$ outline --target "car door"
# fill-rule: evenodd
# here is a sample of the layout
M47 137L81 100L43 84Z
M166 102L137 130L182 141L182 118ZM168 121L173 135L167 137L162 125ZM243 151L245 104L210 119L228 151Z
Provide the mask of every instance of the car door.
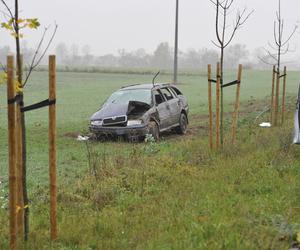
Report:
M167 100L167 104L169 108L170 112L170 119L169 126L171 126L179 123L180 112L181 112L179 99L178 98L168 87L164 87L164 88L159 89Z
M156 109L158 113L159 121L160 119L160 125L159 123L160 130L162 130L170 126L171 122L170 120L171 114L169 106L167 102L166 98L164 98L160 91L156 90L154 90L153 93Z
M186 97L182 94L180 90L173 86L170 87L170 88L175 95L176 95L179 100L181 108L181 110L184 109L186 111L188 111L188 105Z

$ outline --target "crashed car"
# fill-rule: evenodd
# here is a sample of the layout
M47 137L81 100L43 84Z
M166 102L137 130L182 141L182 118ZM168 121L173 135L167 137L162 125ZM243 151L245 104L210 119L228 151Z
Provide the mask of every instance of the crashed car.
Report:
M91 116L89 129L99 139L108 136L120 137L121 136L130 139L139 139L143 138L148 134L152 135L155 140L158 140L161 132L173 129L180 134L185 134L187 130L189 109L186 97L182 93L177 87L170 84L137 84L124 87L115 92L109 97L98 111Z

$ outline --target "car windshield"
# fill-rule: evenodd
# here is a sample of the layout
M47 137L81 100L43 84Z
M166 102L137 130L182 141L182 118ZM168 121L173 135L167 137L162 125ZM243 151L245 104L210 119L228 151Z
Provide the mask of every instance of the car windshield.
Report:
M106 102L106 104L112 103L117 104L128 104L130 100L131 101L137 101L146 103L150 105L151 105L152 102L151 91L150 89L133 89L129 90L120 90L115 92L110 96Z

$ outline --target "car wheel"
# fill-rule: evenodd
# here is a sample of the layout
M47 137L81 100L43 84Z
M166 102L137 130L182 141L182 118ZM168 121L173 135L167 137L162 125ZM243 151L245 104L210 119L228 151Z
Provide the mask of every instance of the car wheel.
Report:
M153 136L154 140L157 141L159 140L159 129L157 123L153 121L151 121L148 126L149 132L149 134Z
M179 134L186 134L187 129L188 121L187 117L185 113L181 113L180 116L179 121L179 125L180 126L176 127L176 132Z

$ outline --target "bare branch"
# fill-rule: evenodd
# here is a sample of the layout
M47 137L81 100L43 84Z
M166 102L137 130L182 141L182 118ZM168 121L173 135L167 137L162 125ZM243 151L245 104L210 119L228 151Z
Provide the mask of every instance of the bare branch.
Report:
M264 49L270 58L275 59L273 60L277 61L276 54L273 54L269 51L264 48Z
M298 28L298 26L296 25L288 38L282 45L285 46L288 42L289 44L290 39L294 36L295 33Z
M270 63L263 58L259 56L257 58L264 63L268 65L272 65L273 67L274 63Z
M220 0L217 0L216 2L218 6L219 4L219 7L223 8L223 3L227 0L224 0L220 2Z
M55 24L55 27L51 37L47 44L47 45L44 51L43 51L41 56L38 60L34 66L35 67L40 63L42 59L45 55L45 54L49 48L56 34L56 33L58 26L59 25Z
M50 46L56 34L56 33L58 26L59 25L55 24L54 30L47 44L40 57L37 60L37 56L40 50L45 38L45 37L48 30L47 26L44 30L44 32L40 41L35 52L34 56L32 60L27 74L23 85L24 88L33 70L39 65L41 61L44 57Z
M0 14L1 12L3 16L7 22L10 20L11 20L11 16L7 13L4 11L0 10Z
M215 26L217 39L221 46L222 46L222 41L220 37L218 28L219 24L219 1L217 0L216 13L216 22Z
M208 0L215 5L216 7L217 5L217 3L212 0Z
M236 32L249 18L254 12L254 10L253 10L249 13L248 14L246 17L242 17L244 16L246 12L246 8L243 8L245 9L241 12L243 13L238 12L237 15L236 21L232 32L230 37L228 41L224 46L225 47L226 47L230 44L234 37Z
M277 46L278 48L280 46L279 41L280 40L277 40L276 25L276 21L274 21L274 29L273 34L275 43Z
M276 17L278 22L280 19L280 17L278 12L276 12Z
M6 73L7 73L7 69L6 65L5 65L0 62L0 66L3 72Z
M211 41L216 47L221 48L221 46L217 44L217 43L212 40Z
M277 51L277 47L276 49L270 42L268 42L268 46L272 49L276 51Z
M11 10L11 9L4 0L0 0L3 4L8 12L11 19L14 19L14 16Z
M281 45L282 43L283 34L284 28L284 21L282 18L281 23L281 27L280 40Z
M289 45L288 43L286 47L282 52L281 50L280 55L284 55L288 53L289 51Z
M228 0L227 0L225 5L225 9L230 9L231 6L233 2L233 0L230 0L230 2L228 5Z
M42 45L46 34L48 29L48 27L45 27L44 30L42 37L40 40L38 45L36 49L33 57L32 60L31 64L29 68L33 68L35 63L36 58Z
M250 17L254 12L254 10L250 11L252 12L249 12L247 16L241 21L239 26L245 25L244 24ZM244 9L243 14L246 12L246 9Z

